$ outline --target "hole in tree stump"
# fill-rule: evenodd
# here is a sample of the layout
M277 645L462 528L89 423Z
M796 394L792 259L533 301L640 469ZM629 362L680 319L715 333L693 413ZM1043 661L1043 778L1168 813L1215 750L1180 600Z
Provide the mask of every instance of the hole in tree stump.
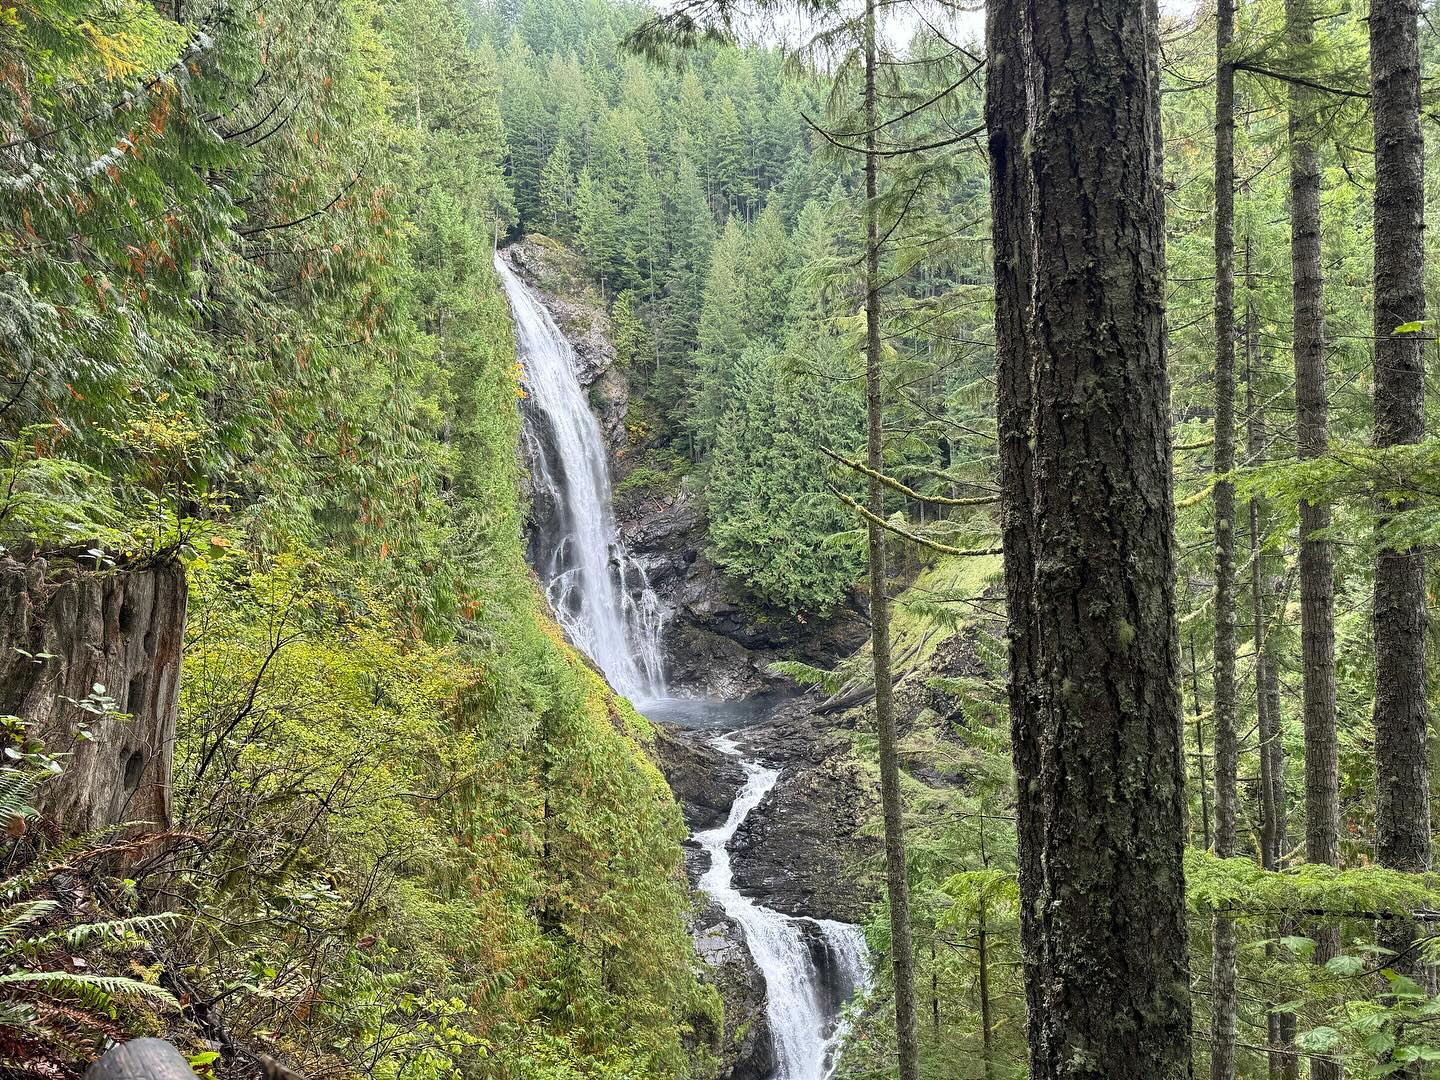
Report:
M129 681L127 693L123 708L134 717L143 706L147 680L146 674L142 672L134 675Z
M122 601L118 616L118 627L121 633L127 635L133 630L136 618L135 605L128 594Z
M123 785L126 793L132 793L138 788L145 764L144 751L136 750L131 752L125 763Z

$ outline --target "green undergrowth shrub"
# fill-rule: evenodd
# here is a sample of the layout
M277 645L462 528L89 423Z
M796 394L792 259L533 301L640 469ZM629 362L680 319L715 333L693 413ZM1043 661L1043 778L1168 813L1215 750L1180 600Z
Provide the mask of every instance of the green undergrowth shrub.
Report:
M176 776L178 816L201 837L184 858L177 889L194 918L170 945L198 982L222 996L222 1013L232 1030L266 1038L306 1072L336 1061L376 1077L681 1077L704 1067L688 1047L695 1029L712 1024L718 1005L695 979L679 866L683 823L661 776L645 755L649 726L573 653L535 605L496 630L505 636L488 648L426 642L407 633L379 597L322 557L293 555L261 564L227 553L195 563Z

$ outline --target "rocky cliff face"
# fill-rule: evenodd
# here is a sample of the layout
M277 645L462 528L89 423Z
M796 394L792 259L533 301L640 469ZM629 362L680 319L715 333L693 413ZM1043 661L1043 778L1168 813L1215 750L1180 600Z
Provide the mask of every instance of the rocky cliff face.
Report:
M867 858L879 853L879 839L864 828L878 812L878 795L872 772L855 759L853 745L843 728L816 716L804 702L798 702L775 719L745 731L741 744L757 757L782 770L778 782L740 827L730 845L734 884L744 893L764 896L766 905L788 914L860 923L878 896L875 880L861 869Z
M530 236L506 248L500 254L526 283L536 290L574 350L579 382L587 391L607 442L614 449L623 448L628 440L624 424L630 401L629 383L617 362L611 325L604 302L588 283L577 254L543 236Z
M706 555L706 520L702 500L687 481L674 491L621 500L617 505L618 526L627 550L645 568L650 582L675 614L670 630L669 653L671 683L685 692L729 701L784 690L789 682L770 673L769 668L775 661L797 659L826 666L849 654L864 639L864 625L848 611L826 619L805 619L760 603L722 573Z
M698 893L702 907L692 919L691 934L697 953L706 966L708 980L719 992L724 1003L724 1028L720 1040L721 1077L725 1080L769 1080L777 1066L776 1052L767 1012L767 989L764 977L752 959L742 929L725 914L720 905ZM705 871L702 865L692 870L692 881Z

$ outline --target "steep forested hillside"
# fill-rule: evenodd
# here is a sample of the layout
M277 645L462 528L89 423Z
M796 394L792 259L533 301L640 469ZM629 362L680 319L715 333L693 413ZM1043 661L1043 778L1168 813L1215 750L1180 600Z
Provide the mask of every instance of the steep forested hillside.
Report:
M6 574L38 575L54 589L180 562L190 583L169 834L156 845L118 847L113 829L47 852L50 823L27 825L88 729L76 716L148 725L138 684L101 686L44 732L6 720L7 920L0 1055L49 1077L90 1056L106 1036L169 1030L192 1052L223 1045L228 1068L263 1050L305 1075L452 1076L692 1075L719 1008L695 982L678 878L679 814L645 752L650 728L559 639L521 559L514 340L489 260L495 230L514 219L494 56L454 5L422 3L186 7L180 21L141 2L28 4L2 14L4 198L0 206ZM6 656L15 665L63 665L65 656ZM87 871L120 860L124 885ZM113 923L143 908L165 912L149 922ZM136 766L168 769L168 754Z
M862 435L862 405L857 391L860 224L857 166L812 127L826 118L832 91L823 78L795 73L776 50L709 46L676 67L649 63L619 45L646 15L634 7L541 2L482 13L480 25L503 48L499 74L519 228L573 244L613 306L622 357L639 394L630 411L634 484L673 486L690 473L709 513L708 536L715 561L766 605L814 614L839 606L863 573L863 550L855 519L826 489L824 447L853 446ZM948 187L932 167L918 183L897 255L903 264L924 263L898 287L892 338L904 355L910 390L902 406L914 435L896 448L896 475L924 492L962 490L985 474L964 425L988 400L980 365L985 350L970 347L987 317L983 298L941 309L982 277L983 249L948 230L981 209L984 187L977 159L962 182ZM898 91L918 96L927 80L960 65L935 38L920 37L913 48L936 59ZM973 123L980 101L973 87L944 106L957 123ZM832 479L853 495L860 490L844 475Z

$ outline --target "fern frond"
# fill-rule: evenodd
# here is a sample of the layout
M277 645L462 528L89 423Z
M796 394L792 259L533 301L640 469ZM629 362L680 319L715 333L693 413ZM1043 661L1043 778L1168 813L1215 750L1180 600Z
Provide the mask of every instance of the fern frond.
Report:
M18 769L11 767L0 767L0 820L10 820L14 818L31 818L36 813L30 803L31 797L41 781L51 775L35 769Z
M78 999L94 1010L108 1009L112 998L127 995L141 997L166 1006L179 1007L176 999L164 988L127 977L60 972L29 972L22 971L0 975L0 992L9 987L26 987L45 994Z
M839 673L812 666L799 661L778 661L769 665L768 669L770 673L787 677L802 685L819 687L825 694L835 694L840 688L844 680Z
M0 913L0 942L8 942L23 928L36 922L59 907L58 901L42 899L22 902L11 906Z
M178 916L173 911L94 923L89 923L66 927L20 944L25 952L38 952L50 945L62 943L73 949L89 941L97 939L122 939L131 934L137 934L175 920Z
M902 601L908 611L918 616L930 619L946 629L955 630L969 622L973 617L969 612L943 602L930 599L915 599Z

